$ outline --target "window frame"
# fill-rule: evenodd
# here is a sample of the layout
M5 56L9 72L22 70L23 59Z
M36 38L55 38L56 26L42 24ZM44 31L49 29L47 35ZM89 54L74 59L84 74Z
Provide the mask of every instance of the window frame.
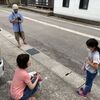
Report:
M87 1L86 6L85 8L84 5L86 4L82 4L82 0L80 0L79 7L79 9L88 10L89 2L89 0ZM84 2L83 1L83 3L84 3Z
M70 0L63 0L63 2L62 6L65 7L69 8L70 2ZM67 5L64 5L64 1L66 4ZM68 2L68 3L67 4L67 2Z

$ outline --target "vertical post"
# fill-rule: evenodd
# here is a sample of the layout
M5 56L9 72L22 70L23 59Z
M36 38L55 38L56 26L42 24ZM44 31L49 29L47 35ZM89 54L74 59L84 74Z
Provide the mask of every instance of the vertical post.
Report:
M19 5L21 5L21 0L19 1Z
M36 0L31 0L34 2L32 2L34 6L36 4Z
M51 4L51 0L48 0L48 8L50 9Z
M28 3L28 0L25 0L25 4L27 7Z

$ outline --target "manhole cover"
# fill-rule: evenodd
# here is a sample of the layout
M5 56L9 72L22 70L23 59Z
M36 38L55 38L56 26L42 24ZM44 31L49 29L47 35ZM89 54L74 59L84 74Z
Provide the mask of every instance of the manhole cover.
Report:
M40 52L33 48L31 49L26 50L26 52L30 54L30 55L34 55Z

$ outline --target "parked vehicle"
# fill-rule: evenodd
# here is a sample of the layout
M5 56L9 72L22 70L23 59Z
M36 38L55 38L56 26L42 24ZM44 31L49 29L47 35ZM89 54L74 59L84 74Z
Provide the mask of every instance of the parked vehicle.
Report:
M2 77L4 73L4 60L1 55L1 48L0 51L0 77Z
M0 59L0 77L2 77L4 73L4 61L1 57Z

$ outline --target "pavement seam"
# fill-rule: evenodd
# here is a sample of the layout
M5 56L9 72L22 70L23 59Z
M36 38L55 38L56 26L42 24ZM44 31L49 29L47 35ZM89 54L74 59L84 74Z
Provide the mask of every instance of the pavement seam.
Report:
M85 81L81 78L83 77L80 77L77 73L73 72L69 75L66 77L65 76L66 72L68 72L72 71L68 68L57 62L53 60L49 57L41 52L39 53L41 54L37 54L33 56L31 56L32 58L41 64L45 67L47 68L54 73L64 80L66 82L72 85L72 86L77 88L77 86L78 86L82 83ZM15 45L12 41L12 38L14 40L13 35L12 36L9 32L2 30L2 32L0 32L3 37L5 38L11 43L15 46ZM97 94L100 95L100 90L96 84L95 86L95 90L94 91L95 95L97 95ZM28 53L26 51L21 48L20 50L21 50L26 53ZM50 68L47 66L46 65L46 64L51 65ZM48 61L43 63L43 58L45 62L46 59ZM98 92L96 93L95 92L96 90ZM51 61L52 65L50 63ZM11 35L11 37L9 36ZM76 82L76 86L75 84Z

